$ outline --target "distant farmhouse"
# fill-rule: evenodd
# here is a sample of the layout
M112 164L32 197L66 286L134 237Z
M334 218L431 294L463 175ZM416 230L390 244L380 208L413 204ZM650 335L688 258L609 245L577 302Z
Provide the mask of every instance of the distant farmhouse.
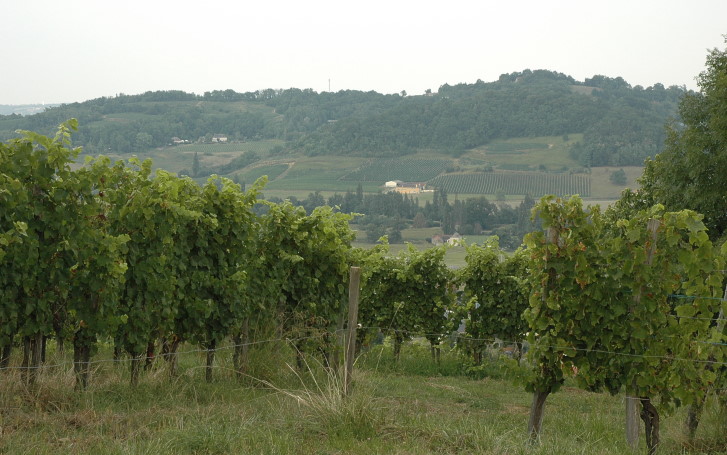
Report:
M397 180L387 181L385 184L385 191L390 192L396 192L406 194L416 194L429 191L425 189L426 185L425 183L404 182Z
M211 142L216 143L225 143L228 141L228 137L226 135L222 134L216 134L211 138Z
M463 246L463 238L459 233L455 232L454 234L450 235L445 235L437 234L431 237L431 242L434 246L438 246L446 244L452 246Z
M189 144L190 142L189 140L181 139L178 137L174 137L171 139L171 143L174 145Z

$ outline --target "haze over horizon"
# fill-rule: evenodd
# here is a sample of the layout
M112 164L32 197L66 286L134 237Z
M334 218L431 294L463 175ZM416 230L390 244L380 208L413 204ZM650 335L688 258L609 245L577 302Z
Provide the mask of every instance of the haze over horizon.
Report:
M724 0L695 0L687 5L677 0L629 2L622 0L598 4L569 0L549 3L532 0L509 3L486 1L456 1L428 8L422 3L373 1L343 9L338 1L318 0L304 3L279 0L257 4L239 4L216 0L205 3L163 0L151 3L134 0L121 4L83 0L66 1L36 0L29 2L12 2L4 7L7 20L0 32L0 42L7 43L0 52L6 69L0 80L0 105L73 103L121 93L134 94L159 90L180 90L200 94L206 91L232 89L238 92L295 87L323 92L347 89L418 95L442 85L496 80L500 74L538 68L563 73L581 81L593 76L621 77L633 86L674 85L697 89L696 78L703 69L708 50L725 47L727 4Z

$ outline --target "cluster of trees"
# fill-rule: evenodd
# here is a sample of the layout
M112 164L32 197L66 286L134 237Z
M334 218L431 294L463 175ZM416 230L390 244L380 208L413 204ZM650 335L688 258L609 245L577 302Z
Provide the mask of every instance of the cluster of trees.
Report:
M727 181L724 177L727 161L727 50L713 49L706 59L706 70L698 76L699 93L688 93L681 100L679 106L679 122L670 122L667 126L667 137L664 151L647 162L644 173L640 181L641 189L628 197L628 202L639 207L658 202L673 210L688 208L703 214L712 239L723 237L727 232Z
M69 118L76 118L82 126L73 137L74 143L84 147L84 152L91 154L118 153L143 153L151 148L168 145L174 136L194 141L218 133L223 133L234 140L269 138L277 137L281 134L272 111L264 106L253 106L249 109L239 109L228 107L228 103L199 103L200 97L180 91L160 91L131 96L121 94L114 97L104 97L80 103L65 104L35 115L23 117L0 116L0 139L6 140L14 137L15 130L21 129L50 134L56 126Z
M455 232L466 235L477 235L487 231L499 236L501 246L514 249L521 245L523 235L537 227L537 223L532 220L530 214L535 201L529 196L525 197L518 206L514 207L506 203L498 204L491 202L484 196L460 200L456 198L453 202L449 202L447 193L443 190L436 190L432 202L425 203L423 213L425 219L436 220L442 228L445 234L451 234Z
M620 78L614 79L598 76L581 83L561 74L542 70L526 71L501 75L497 82L441 86L436 96L406 97L395 107L375 115L343 118L300 140L295 146L308 154L329 153L348 153L369 156L396 156L422 149L436 149L450 152L456 156L466 150L486 144L492 140L514 137L565 135L571 133L584 133L584 140L574 147L572 154L585 166L610 165L641 165L646 157L653 156L660 150L664 135L663 126L666 120L674 115L679 97L686 91L682 88L672 87L665 89L660 83L646 89L640 86L632 87Z
M507 203L498 204L491 202L484 196L461 200L457 198L451 203L445 189L434 190L432 202L427 201L422 208L416 197L396 192L372 194L364 194L360 184L355 192L349 191L344 194L334 194L327 199L318 192L310 193L306 199L300 200L294 197L289 197L290 203L303 207L309 213L317 207L326 205L340 212L362 215L356 218L356 223L364 227L367 240L373 243L386 234L390 243L402 243L401 230L408 227L421 228L437 226L442 228L444 234L450 235L456 232L465 235L479 235L486 231L498 236L503 247L513 250L522 244L523 235L538 227L538 222L531 219L530 212L535 203L534 199L527 195L515 208ZM271 202L283 202L278 198L271 198Z
M83 126L73 140L90 152L142 152L150 148L165 145L175 136L193 140L212 133L223 133L232 139L259 138L278 138L287 141L289 149L311 155L326 154L397 157L423 149L444 151L455 155L497 139L515 137L565 135L571 133L584 133L583 139L570 153L585 166L608 165L638 165L661 150L664 137L663 126L666 120L675 114L678 100L686 91L679 87L632 87L622 79L595 76L582 82L556 72L527 70L503 75L497 81L441 86L437 92L418 96L384 95L374 92L346 91L317 93L309 89L266 90L242 93L229 90L208 92L198 95L177 91L148 92L140 95L120 95L58 106L32 116L0 116L0 138L9 139L17 128L48 132L66 118L77 117Z

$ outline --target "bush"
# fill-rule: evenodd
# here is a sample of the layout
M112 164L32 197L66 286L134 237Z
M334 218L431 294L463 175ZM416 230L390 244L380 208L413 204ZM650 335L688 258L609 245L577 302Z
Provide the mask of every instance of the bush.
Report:
M625 171L622 169L620 169L616 171L613 171L610 175L609 179L612 184L617 185L624 185L627 183L627 179Z

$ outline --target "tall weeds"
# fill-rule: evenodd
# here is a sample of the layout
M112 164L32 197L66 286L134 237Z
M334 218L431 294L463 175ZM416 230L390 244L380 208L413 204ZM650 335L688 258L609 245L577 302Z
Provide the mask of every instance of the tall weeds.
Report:
M279 393L293 399L301 413L301 422L310 429L314 428L330 436L364 439L374 436L385 420L383 410L367 386L367 382L361 380L364 374L360 371L354 371L352 390L346 395L343 370L325 367L319 360L304 358L304 366L302 370L286 365L297 380L297 387L280 387L268 381L264 383Z

